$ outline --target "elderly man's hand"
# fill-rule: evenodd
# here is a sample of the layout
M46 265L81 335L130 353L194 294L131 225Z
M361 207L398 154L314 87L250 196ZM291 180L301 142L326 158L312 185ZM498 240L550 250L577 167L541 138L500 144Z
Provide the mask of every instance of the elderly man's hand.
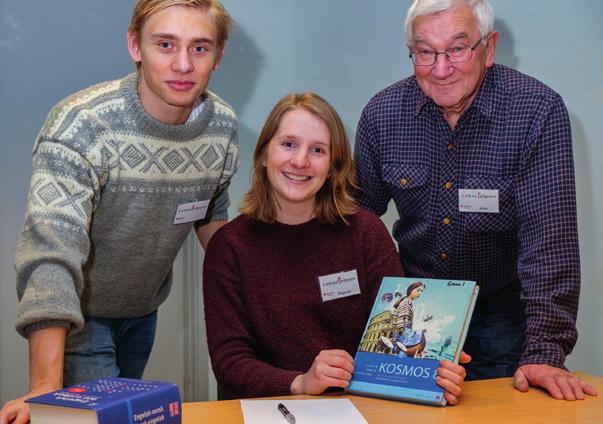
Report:
M535 386L544 388L554 399L577 400L585 399L585 395L597 396L597 392L592 386L565 370L548 365L542 364L527 364L519 367L515 373L514 378L514 385L520 392L527 392L530 386Z

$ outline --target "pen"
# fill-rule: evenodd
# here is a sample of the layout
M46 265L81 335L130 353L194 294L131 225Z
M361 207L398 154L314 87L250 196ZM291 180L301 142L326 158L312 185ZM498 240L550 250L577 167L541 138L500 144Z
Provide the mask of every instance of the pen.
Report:
M291 413L285 406L284 404L280 403L279 403L277 407L284 417L289 424L295 424L295 418Z

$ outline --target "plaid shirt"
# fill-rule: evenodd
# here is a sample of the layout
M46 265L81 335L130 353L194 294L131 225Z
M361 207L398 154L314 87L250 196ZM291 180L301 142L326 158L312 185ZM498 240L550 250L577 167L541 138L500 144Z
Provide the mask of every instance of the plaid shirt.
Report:
M571 133L568 114L560 95L536 80L499 64L489 69L473 102L460 118L454 130L449 127L438 107L421 91L414 76L398 82L378 93L364 109L358 127L355 150L355 159L360 186L359 199L361 206L383 216L390 200L394 199L400 218L394 226L394 237L398 242L402 263L408 276L475 280L480 286L480 296L489 297L519 281L526 304L527 342L520 364L543 363L561 367L575 344L577 333L575 326L580 284L580 271ZM458 193L459 189L497 189L499 193L499 213L459 212Z

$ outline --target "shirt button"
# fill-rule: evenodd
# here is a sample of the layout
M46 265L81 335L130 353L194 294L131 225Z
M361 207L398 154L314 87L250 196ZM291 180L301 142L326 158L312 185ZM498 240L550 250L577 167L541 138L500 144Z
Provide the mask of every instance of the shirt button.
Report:
M452 151L455 147L456 146L452 143L449 143L447 146L447 150L450 151Z
M451 221L449 221L451 220L447 217L443 219L442 222L445 225L449 225Z
M402 186L406 186L408 184L408 180L405 178L401 178L400 181L400 185Z
M453 187L453 183L451 181L447 181L444 186L447 190L449 190Z
M440 257L443 260L447 260L448 258L448 257L447 253L442 253L441 252Z

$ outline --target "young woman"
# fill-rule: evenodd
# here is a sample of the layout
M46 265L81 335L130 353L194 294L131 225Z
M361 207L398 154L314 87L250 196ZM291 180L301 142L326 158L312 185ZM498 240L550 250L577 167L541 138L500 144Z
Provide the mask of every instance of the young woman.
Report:
M252 184L241 205L241 215L220 229L210 241L204 261L204 301L208 343L213 368L223 397L230 398L300 394L318 394L332 387L346 388L353 372L353 359L382 277L403 275L397 252L387 230L377 216L357 207L353 194L355 188L353 162L343 125L335 110L323 98L311 93L286 95L272 110L262 130L254 152ZM465 373L461 366L443 360L437 382L446 389L446 396L451 404L457 403ZM332 290L332 285L341 283L341 290Z

